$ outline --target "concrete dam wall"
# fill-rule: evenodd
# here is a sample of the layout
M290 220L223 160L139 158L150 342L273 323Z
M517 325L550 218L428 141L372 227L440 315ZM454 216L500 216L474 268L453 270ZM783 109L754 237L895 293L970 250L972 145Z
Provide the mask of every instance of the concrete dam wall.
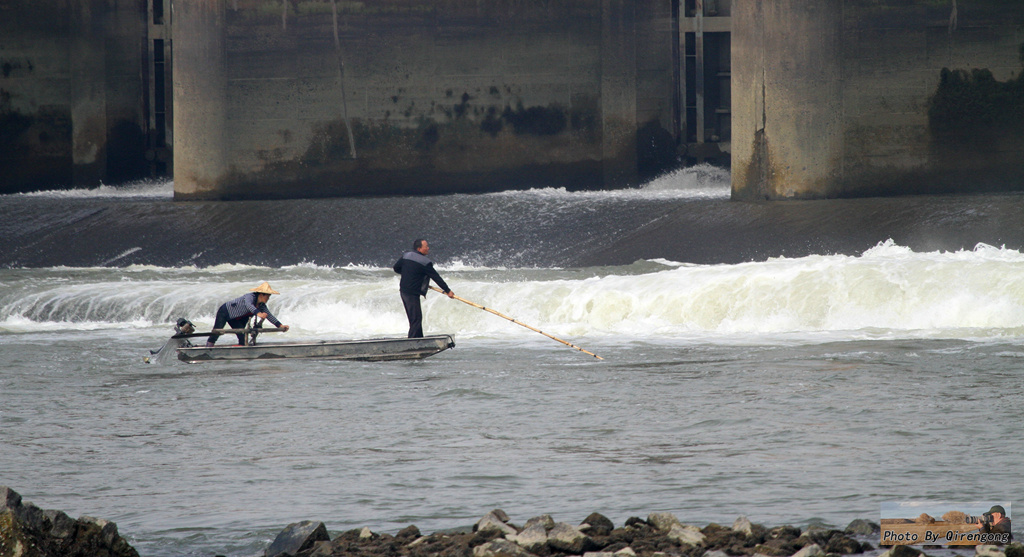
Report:
M641 126L672 126L671 5L629 0L565 0L527 4L516 0L396 0L372 2L325 0L176 0L174 30L175 195L179 199L300 197L475 192L534 187L596 188L636 184L638 174L637 133ZM649 51L662 53L641 72L637 62L651 56L637 53L639 38L660 31L665 35Z
M1024 1L1009 0L539 0L172 0L0 0L0 193L115 183L173 174L177 199L240 199L478 192L531 187L604 188L630 186L679 165L705 160L731 165L735 200L796 199L1024 189Z
M151 176L154 154L150 150L149 125L145 116L148 106L146 83L142 73L147 69L147 11L137 1L121 0L0 0L0 193L116 183Z
M0 0L0 193L91 186L173 175L178 199L219 199L440 193L540 186L591 188L628 185L676 164L676 128L673 3L659 0L578 0L532 3L515 0L262 0L144 0Z
M871 2L852 0L774 0L770 2L737 2L733 10L733 148L732 153L733 197L737 199L818 198L1024 189L1024 3L1017 0L914 0Z

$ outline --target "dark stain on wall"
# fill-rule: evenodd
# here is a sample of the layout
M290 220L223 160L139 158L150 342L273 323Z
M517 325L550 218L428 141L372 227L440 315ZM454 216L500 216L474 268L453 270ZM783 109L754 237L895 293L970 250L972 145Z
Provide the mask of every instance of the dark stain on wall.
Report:
M17 111L11 109L10 93L4 90L0 89L0 152L10 153L15 150L20 137L31 125L31 119Z
M637 157L638 175L641 180L650 180L670 170L679 166L678 158L676 150L676 142L674 136L662 127L656 119L647 123L638 130L637 139Z
M22 60L18 59L13 60L7 59L3 59L0 63L0 73L4 78L17 77L26 77L33 72L34 66L31 60L27 59Z
M745 182L741 184L739 188L733 187L732 200L754 201L767 200L771 198L768 180L771 170L771 156L766 132L763 127L755 132L752 149L753 154L745 174Z
M145 134L138 124L130 121L123 120L116 123L108 132L106 148L108 154L107 161L106 180L115 183L137 180L147 177L149 171L145 155L147 143Z
M339 119L319 124L314 131L314 138L301 159L304 164L323 164L336 160L350 158L350 151L347 139L347 131L343 120Z
M1005 81L996 80L989 69L955 70L943 68L936 92L931 98L928 113L932 145L932 157L936 170L931 191L999 191L1024 189L1024 158L1020 157L1024 149L1024 73Z
M497 136L502 130L504 126L501 116L495 107L489 107L487 110L486 116L481 123L480 126L481 131L493 138Z
M453 106L453 112L456 118L461 118L465 116L469 108L469 102L472 98L469 94L464 92L461 98L461 102Z
M439 140L440 136L440 132L437 125L432 122L426 123L421 124L419 138L415 145L415 147L421 150L428 150L435 146Z
M567 127L569 120L565 109L558 106L533 106L525 109L521 104L514 110L507 106L502 116L504 120L510 124L515 134L524 135L528 134L542 136L555 135L564 131Z
M941 140L962 142L976 140L978 135L994 132L1024 137L1024 79L1020 77L1003 82L997 81L988 69L952 70L944 68L941 73L939 85L931 100L929 111L929 125L934 134Z
M52 108L42 108L29 116L11 108L11 92L0 89L0 167L6 170L0 174L0 193L11 193L49 187L68 187L71 182L72 172L70 155L71 149L71 120L68 112Z

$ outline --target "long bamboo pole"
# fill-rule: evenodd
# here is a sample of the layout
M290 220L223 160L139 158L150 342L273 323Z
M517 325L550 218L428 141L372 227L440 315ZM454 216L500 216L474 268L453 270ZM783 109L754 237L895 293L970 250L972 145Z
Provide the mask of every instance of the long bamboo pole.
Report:
M555 340L575 349L592 356L600 360L604 358L573 344L542 331L492 309L470 301L455 295L453 298L472 306L478 308L498 316ZM444 294L444 291L434 286L430 286L431 289L440 293Z

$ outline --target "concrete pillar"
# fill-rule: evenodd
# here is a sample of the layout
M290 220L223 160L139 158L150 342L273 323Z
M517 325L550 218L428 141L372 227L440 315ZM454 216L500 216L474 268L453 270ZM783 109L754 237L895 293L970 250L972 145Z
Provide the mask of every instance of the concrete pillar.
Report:
M174 133L173 139L175 195L176 200L202 197L202 193L215 190L224 185L228 170L228 139L225 132L227 120L226 41L225 0L176 0L174 4L173 46L174 50L173 87Z
M732 117L732 195L734 199L819 198L828 196L842 178L843 124L841 42L842 34L842 0L774 0L734 2L732 8Z
M107 166L106 63L104 19L105 2L101 0L83 0L71 3L68 11L70 36L69 42L71 139L72 183L81 186L98 186L104 178Z
M635 35L636 29L635 0L603 0L602 14L601 69L601 105L602 124L603 180L605 187L631 185L637 182L636 138L637 134L637 80Z

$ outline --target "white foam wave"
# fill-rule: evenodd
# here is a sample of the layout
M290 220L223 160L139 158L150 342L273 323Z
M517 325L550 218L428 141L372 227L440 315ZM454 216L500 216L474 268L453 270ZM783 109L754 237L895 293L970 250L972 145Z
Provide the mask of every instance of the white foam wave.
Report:
M94 188L79 188L48 190L14 194L9 194L14 196L76 199L99 198L173 198L173 181L157 181L146 180L117 185L101 185Z
M364 271L377 271L384 270L384 268L364 264L350 263L342 266L328 265L320 265L313 262L305 262L294 265L283 266L281 269L286 271L293 270L303 270L326 271L341 270Z
M654 200L665 199L728 199L731 194L731 175L728 170L706 164L673 170L646 183L637 188L591 191L569 191L565 188L537 188L521 191L508 191L486 194L491 196L524 198L536 198L552 200L574 200L597 199L627 200L644 199Z
M730 196L730 174L728 170L706 164L673 170L646 183L637 188L593 191L569 191L565 188L538 188L522 191L506 191L488 195L505 196L582 199L587 198L636 199L726 198ZM58 189L11 194L13 196L76 199L99 198L173 198L174 190L173 181L144 180L118 185L101 185L94 188L80 188Z
M684 192L688 197L703 198L728 198L731 194L731 175L728 170L707 164L700 164L695 166L678 169L665 174L645 184L641 188L645 193L664 192Z
M557 336L656 339L847 338L983 338L1024 336L1024 253L986 245L963 251L918 253L887 241L858 256L822 255L729 265L677 265L671 262L617 269L581 270L538 269L510 272L451 269L444 274L457 295ZM98 269L68 277L42 276L36 271L0 271L0 282L8 287L0 293L0 332L46 329L148 324L153 329L168 329L179 316L188 318L201 327L209 327L218 304L246 292L260 280L269 279L282 294L271 299L271 311L294 329L289 337L340 338L402 334L406 321L397 293L397 277L388 270L357 268L308 273L295 269L225 275L216 270L157 271L143 276L116 269ZM537 334L482 310L431 292L424 303L428 330L472 337L515 338Z
M455 259L451 261L443 264L435 264L435 268L439 270L456 272L457 271L507 271L508 267L495 267L479 265L464 261L463 259Z

